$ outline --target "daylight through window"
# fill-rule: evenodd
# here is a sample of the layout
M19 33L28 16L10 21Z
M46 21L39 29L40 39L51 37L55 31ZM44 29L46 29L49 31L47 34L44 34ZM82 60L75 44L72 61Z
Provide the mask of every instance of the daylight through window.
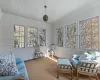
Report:
M79 22L80 26L80 48L87 49L93 49L98 50L98 44L99 30L98 32L99 27L98 29L99 23L99 17L97 17L90 19L81 21Z
M66 43L66 47L72 48L76 48L76 23L72 23L74 24L68 25L65 27L66 32L65 30L65 33L66 37L65 38Z
M28 27L28 47L31 47L39 45L38 44L38 29L33 27Z
M24 26L20 26L16 25L14 27L14 47L17 48L21 48L25 47L25 43L24 40L25 42L24 37Z

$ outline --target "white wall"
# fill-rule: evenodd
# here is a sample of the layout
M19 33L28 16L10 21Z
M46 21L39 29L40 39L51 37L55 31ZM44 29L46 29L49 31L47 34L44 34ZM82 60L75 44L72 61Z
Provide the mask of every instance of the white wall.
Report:
M47 30L46 33L46 45L47 43L46 47L41 47L41 49L44 53L45 55L47 52L47 50L50 44L52 43L56 44L57 43L56 36L57 38L56 32L56 28L62 27L66 27L65 26L76 22L78 24L79 21L83 20L97 16L99 16L100 18L100 4L94 4L96 5L87 6L76 11L74 11L68 15L65 16L56 22L54 22L51 26L50 24L46 24L42 22L37 21L24 18L18 16L10 15L12 14L3 13L2 17L2 21L1 23L2 25L0 27L0 53L9 52L7 51L11 51L17 56L15 57L19 57L23 59L23 60L27 60L35 58L34 57L34 48L28 48L27 45L27 36L25 36L25 48L20 48L22 49L17 48L13 48L14 34L14 26L15 24L20 25L24 25L25 27L30 26L32 27L43 28ZM79 48L78 50L78 44L76 49L75 49L63 47L56 47L56 55L60 57L62 57L71 58L73 54L78 52ZM25 32L25 35L27 35L27 29ZM78 40L77 38L77 45L79 41ZM99 37L100 39L100 34ZM100 45L100 40L99 43ZM100 51L100 46L99 49Z
M60 27L65 27L65 26L73 23L77 23L77 27L79 27L78 24L79 21L83 20L97 16L99 16L99 20L100 18L100 3L95 3L93 6L92 3L89 7L88 5L83 8L78 9L78 10L73 12L68 15L65 16L56 22L51 25L54 27L53 32L55 32L53 38L54 36L53 40L54 38L53 42L54 41L53 43L57 44L57 39L56 41L57 34L56 33L56 29ZM78 43L79 42L77 37L77 44L76 42L77 48L75 49L68 48L62 47L56 47L56 55L60 57L62 57L71 58L74 53L78 53L79 49L78 46L79 48ZM100 39L100 35L99 36L99 41ZM99 29L100 31L100 26ZM100 45L100 40L99 43ZM100 46L99 49L100 51ZM100 34L100 32L98 33ZM99 21L100 23L100 20Z
M0 10L0 22L1 20L2 14L1 7Z
M27 28L28 26L33 27L41 28L46 29L46 46L42 47L41 46L41 50L45 55L47 52L48 47L51 43L51 35L52 31L51 33L51 28L50 24L46 24L46 23L33 20L24 18L22 17L11 15L12 14L3 13L2 20L2 42L1 40L2 46L0 50L0 53L4 53L10 51L11 51L16 55L14 56L19 57L23 59L23 60L27 60L35 58L34 57L34 50L35 52L34 48L28 48L27 45ZM25 39L25 48L13 48L14 38L14 27L15 23L17 25L21 25L25 26L25 36L26 34Z
M2 45L2 44L1 40L2 42L2 28L1 24L2 12L0 8L0 50Z

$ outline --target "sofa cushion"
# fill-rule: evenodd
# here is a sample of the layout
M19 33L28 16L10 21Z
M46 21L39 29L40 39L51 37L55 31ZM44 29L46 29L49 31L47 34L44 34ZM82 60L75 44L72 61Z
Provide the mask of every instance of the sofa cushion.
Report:
M0 76L13 76L17 74L18 70L17 70L15 56L11 53L9 54L1 54L0 57Z
M0 80L14 80L15 78L15 76L2 76L1 75Z
M17 67L18 71L24 68L25 66L24 62L20 62L22 63L17 64Z

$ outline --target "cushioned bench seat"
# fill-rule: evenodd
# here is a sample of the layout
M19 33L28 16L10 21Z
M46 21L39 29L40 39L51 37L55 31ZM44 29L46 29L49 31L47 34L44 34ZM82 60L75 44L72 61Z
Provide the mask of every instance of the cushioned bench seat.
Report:
M16 76L0 76L0 80L15 80L15 78L26 78L24 79L29 80L26 68L24 62L24 61L19 58L16 58L16 65L19 72L18 73Z
M67 59L58 59L57 62L57 78L59 78L59 73L67 73L71 74L71 80L73 76L73 71L72 66L69 60Z

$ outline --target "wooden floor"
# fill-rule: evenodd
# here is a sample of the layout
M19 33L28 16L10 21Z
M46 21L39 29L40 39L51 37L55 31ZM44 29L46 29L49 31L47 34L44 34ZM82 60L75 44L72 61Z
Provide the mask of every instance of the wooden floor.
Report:
M47 58L42 59L34 60L33 60L25 62L29 77L30 80L66 80L70 80L70 75L66 74L61 74L59 78L59 79L56 78L56 62L53 61ZM94 80L96 79L86 76L82 76L84 75L80 76L79 80ZM74 73L74 79L72 80L76 80L76 77Z

